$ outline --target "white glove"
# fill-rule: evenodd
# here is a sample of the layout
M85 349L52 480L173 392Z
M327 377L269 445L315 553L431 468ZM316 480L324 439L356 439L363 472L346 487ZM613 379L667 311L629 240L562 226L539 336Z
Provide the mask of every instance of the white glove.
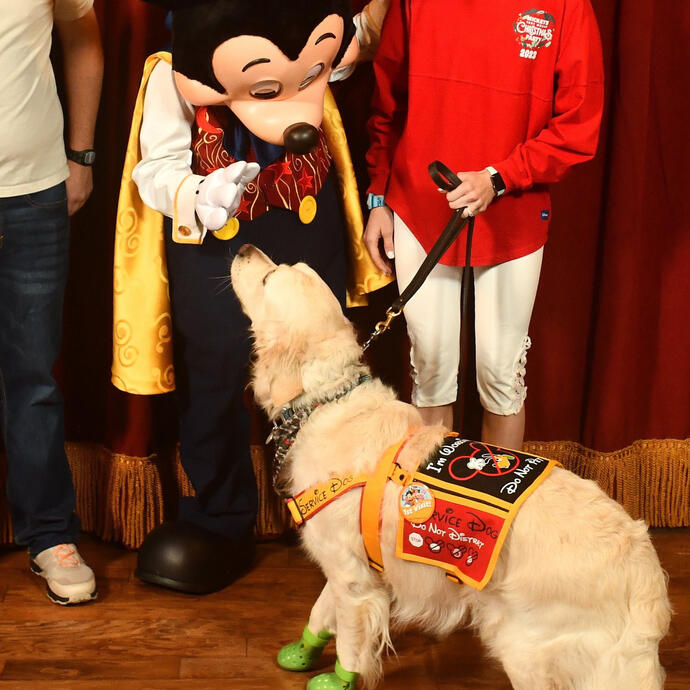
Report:
M195 208L196 214L199 219L208 230L215 231L221 229L237 209L247 184L258 175L260 168L258 164L252 162L238 161L225 168L218 169L205 177L198 187Z

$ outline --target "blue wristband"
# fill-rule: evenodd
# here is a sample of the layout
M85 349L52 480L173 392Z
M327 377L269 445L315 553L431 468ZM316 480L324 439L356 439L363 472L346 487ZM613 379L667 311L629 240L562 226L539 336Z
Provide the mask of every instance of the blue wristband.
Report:
M369 193L367 199L367 206L369 210L380 207L385 205L385 199L383 195L376 195L372 193Z

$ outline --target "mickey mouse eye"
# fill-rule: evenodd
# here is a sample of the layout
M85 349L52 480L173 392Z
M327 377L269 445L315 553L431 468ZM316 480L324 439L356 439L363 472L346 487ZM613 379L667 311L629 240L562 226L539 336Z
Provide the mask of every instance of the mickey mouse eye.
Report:
M300 84L298 88L302 90L311 84L321 73L324 67L324 63L319 63L310 69L307 73L304 79Z
M270 99L275 98L282 92L282 84L276 80L266 80L255 83L250 89L250 93L252 97L259 99Z

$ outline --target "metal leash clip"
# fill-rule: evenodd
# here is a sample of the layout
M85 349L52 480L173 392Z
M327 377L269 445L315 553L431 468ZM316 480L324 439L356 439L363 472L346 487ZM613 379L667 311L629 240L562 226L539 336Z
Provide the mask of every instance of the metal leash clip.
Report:
M393 320L402 314L402 308L397 308L393 305L386 310L386 319L378 322L370 336L362 347L365 352L368 348L379 336L388 331Z

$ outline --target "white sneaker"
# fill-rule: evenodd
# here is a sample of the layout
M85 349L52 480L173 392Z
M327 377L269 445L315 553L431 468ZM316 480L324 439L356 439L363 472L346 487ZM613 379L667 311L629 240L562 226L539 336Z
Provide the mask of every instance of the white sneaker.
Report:
M97 592L93 570L82 559L75 544L60 544L42 551L30 561L31 570L46 579L47 596L55 603L62 605L69 605L89 601L97 597Z

